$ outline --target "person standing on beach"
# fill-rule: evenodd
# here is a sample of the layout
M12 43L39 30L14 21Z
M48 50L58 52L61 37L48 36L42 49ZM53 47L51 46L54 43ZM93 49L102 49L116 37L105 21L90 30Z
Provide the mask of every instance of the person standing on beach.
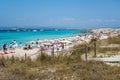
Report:
M112 37L112 33L110 32L109 31L108 36L111 38Z
M59 50L59 44L57 42L56 46L58 52Z
M3 46L3 50L5 54L8 54L7 50L8 48L8 46L6 42Z
M64 43L61 44L62 50L64 50Z
M39 43L39 39L37 39L36 43L36 47L39 48L40 47Z
M19 46L18 45L15 39L14 41L13 39L12 44L12 48L15 49Z
M54 55L54 45L51 45L51 53L53 57Z

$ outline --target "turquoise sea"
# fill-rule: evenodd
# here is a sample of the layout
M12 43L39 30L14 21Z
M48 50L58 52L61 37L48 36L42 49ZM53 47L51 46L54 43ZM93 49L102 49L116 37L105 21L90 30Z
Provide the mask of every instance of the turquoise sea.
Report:
M27 41L37 40L38 39L43 40L47 40L60 38L71 37L77 35L79 34L77 33L81 33L81 34L86 32L86 30L82 29L81 30L79 29L80 30L74 29L46 29L42 30L41 29L37 30L0 30L0 45L4 44L5 43L9 43L13 40L15 40L19 43L20 42L25 43Z

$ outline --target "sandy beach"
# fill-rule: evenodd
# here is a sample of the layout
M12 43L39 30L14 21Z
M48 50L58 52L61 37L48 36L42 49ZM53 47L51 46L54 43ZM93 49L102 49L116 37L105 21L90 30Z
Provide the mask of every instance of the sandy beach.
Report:
M3 50L2 52L1 50L0 56L8 57L12 57L13 56L17 57L21 58L19 57L24 57L25 55L26 54L32 58L34 58L38 55L37 52L43 49L40 48L42 47L44 48L43 52L45 52L50 55L52 54L52 49L54 52L55 55L57 51L67 50L71 47L75 45L85 43L89 43L91 39L96 38L100 40L109 38L110 37L116 36L120 35L120 29L104 28L101 29L93 29L89 32L91 32L91 34L80 36L76 36L72 37L62 38L51 40L39 40L37 45L36 44L35 40L34 42L33 40L32 43L37 46L31 49L25 50L22 48L15 48L15 49L11 51L12 50L8 50L9 53L8 54L4 54ZM52 48L53 45L53 49Z

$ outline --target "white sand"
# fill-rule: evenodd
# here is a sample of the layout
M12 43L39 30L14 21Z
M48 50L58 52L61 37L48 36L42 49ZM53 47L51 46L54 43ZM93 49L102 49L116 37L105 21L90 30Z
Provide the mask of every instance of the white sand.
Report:
M117 55L109 57L102 57L104 58L96 57L96 58L91 55L88 55L87 61L88 60L94 60L107 62L120 62L120 55ZM84 53L81 57L84 61L85 59L85 55Z
M34 55L38 55L34 53L37 53L39 51L39 48L35 48L31 50L23 50L23 49L19 49L18 47L17 49L14 50L12 50L12 52L15 52L15 53L11 53L11 50L9 50L10 53L9 54L4 54L4 55L2 55L2 56L4 56L4 57L11 57L14 56L14 57L19 57L20 59L21 57L25 57L25 53L27 56L30 56L32 58L35 57ZM1 55L0 55L1 56Z
M36 54L39 50L39 48L35 48L31 50L25 50L17 48L17 49L14 50L15 53L5 54L2 56L8 57L12 57L12 55L16 57L24 57L26 52L26 54L28 54L26 55L32 57L30 58L34 58L38 55ZM73 37L63 38L55 39L60 42L61 41L67 40L72 42L73 43L74 43L75 40L75 42L78 41L76 44L79 44L86 42L88 43L90 40L91 38L92 40L92 35L87 35L87 39L86 36L80 36L82 37L77 36ZM105 28L101 29L95 29L91 30L91 32L96 33L100 33L102 30L104 34L105 33L112 32L113 34L117 34L115 33L120 34L120 29L114 29L108 28L104 29ZM68 46L67 47L66 45L65 50L74 45L76 45L74 44ZM54 44L55 40L46 40L49 42L53 42ZM51 50L47 50L49 51L46 51L47 53L51 55ZM43 41L42 41L40 42L45 42ZM103 59L106 60L106 59L107 58ZM112 60L114 60L113 58ZM117 60L119 60L118 58ZM56 50L55 51L56 53Z

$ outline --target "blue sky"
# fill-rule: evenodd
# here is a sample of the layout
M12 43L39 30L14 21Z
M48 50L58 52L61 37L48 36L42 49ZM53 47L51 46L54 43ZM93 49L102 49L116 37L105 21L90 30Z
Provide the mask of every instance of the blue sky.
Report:
M63 27L65 26L72 27L105 27L120 26L120 0L0 0L0 26L59 26Z

